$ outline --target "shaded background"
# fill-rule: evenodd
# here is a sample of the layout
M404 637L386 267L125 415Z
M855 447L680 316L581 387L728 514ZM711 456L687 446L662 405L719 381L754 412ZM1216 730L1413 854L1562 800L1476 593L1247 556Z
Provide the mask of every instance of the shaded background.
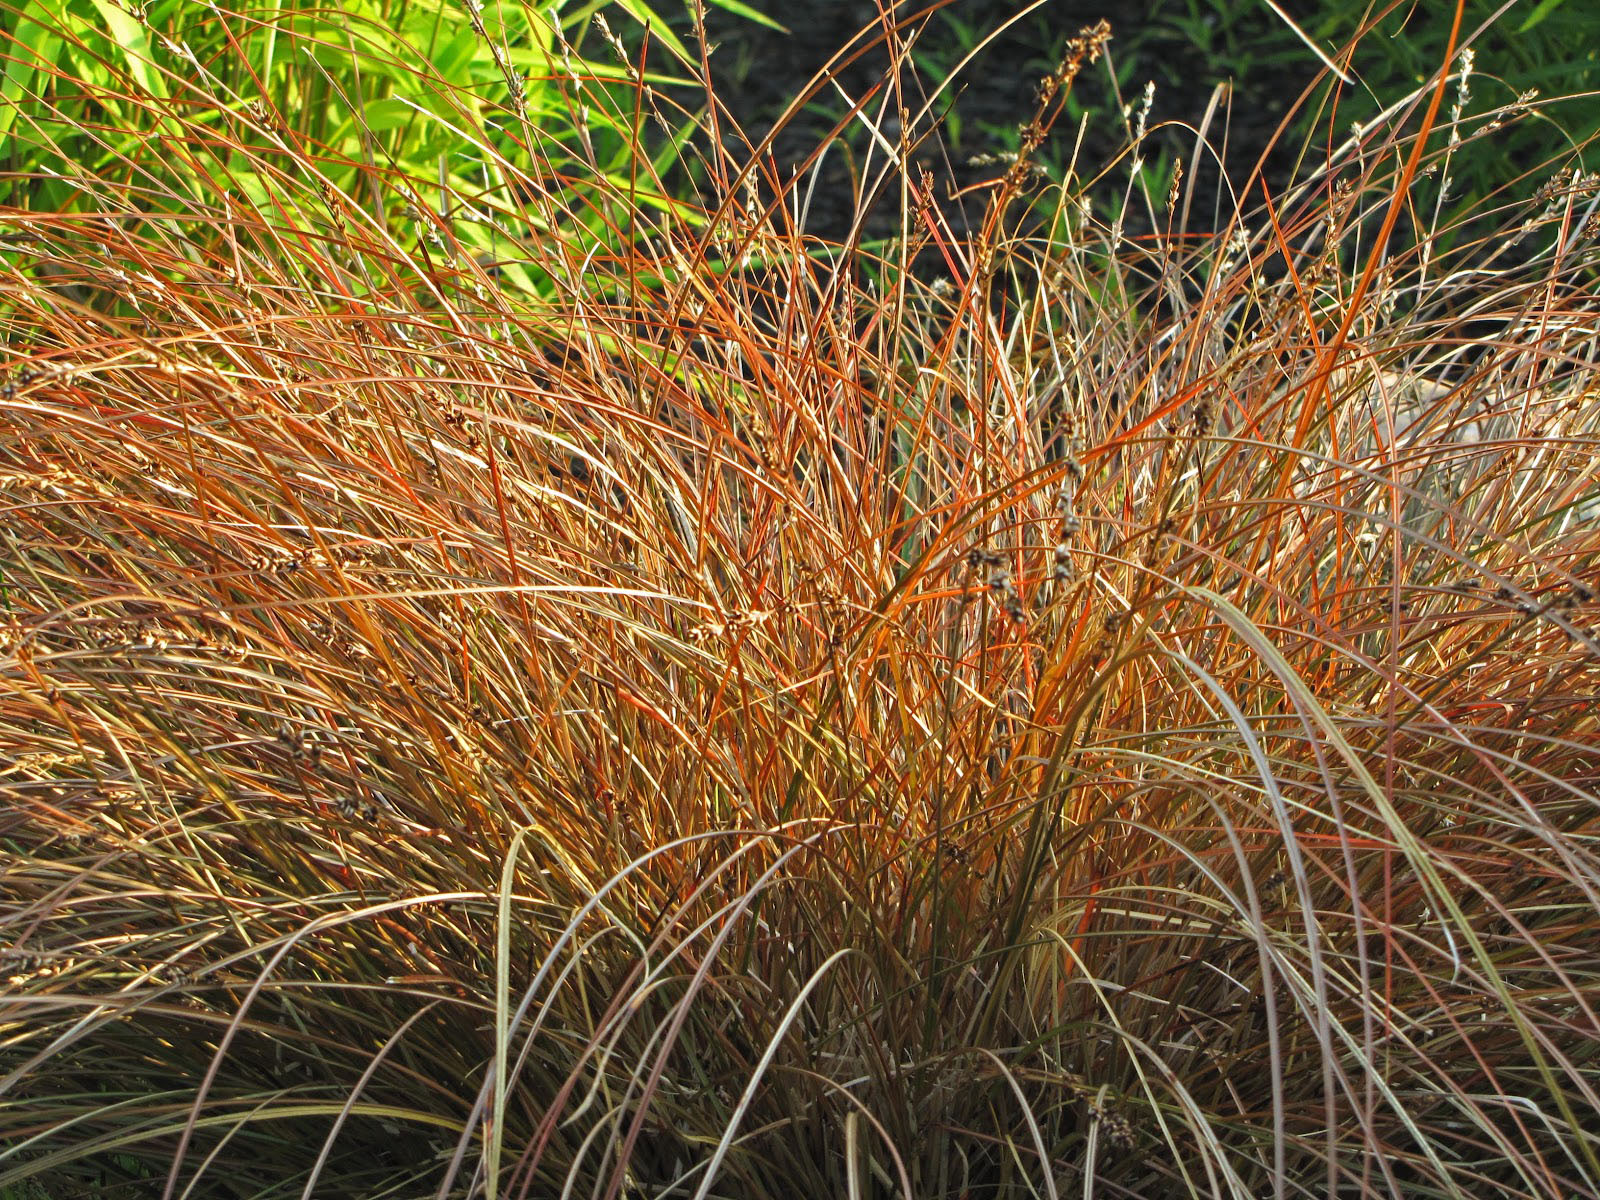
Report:
M1395 5L1358 47L1352 64L1357 83L1342 90L1333 126L1313 127L1307 106L1270 151L1284 116L1324 69L1314 53L1263 0L1050 0L994 38L947 88L950 73L966 54L1027 5L1001 0L955 0L928 16L900 78L909 96L938 94L939 138L924 144L920 157L961 186L994 171L969 165L970 159L1015 149L1017 126L1031 115L1035 83L1057 63L1067 37L1105 17L1114 28L1109 57L1081 77L1043 157L1056 179L1065 177L1081 127L1078 177L1102 170L1130 145L1124 106L1137 105L1148 82L1156 84L1144 152L1147 185L1159 210L1175 159L1187 164L1216 85L1231 82L1231 100L1211 124L1209 140L1224 156L1228 177L1241 187L1264 153L1268 185L1280 194L1308 145L1318 152L1428 80L1444 56L1454 6L1443 0ZM1594 154L1581 146L1600 129L1600 6L1589 0L1525 0L1472 42L1476 55L1466 115L1483 114L1536 87L1543 97L1568 96L1459 149L1454 162L1450 206L1470 204L1526 176L1505 199L1524 198L1563 165L1592 170ZM707 11L713 75L724 103L756 141L770 133L791 100L859 30L880 18L871 0L754 0L752 6L788 27L780 33L715 7ZM855 213L852 179L869 139L859 122L824 159L808 219L809 231L831 238L845 237ZM772 149L784 174L812 153L847 106L830 87L779 130ZM1362 27L1363 7L1338 0L1284 0L1281 7L1331 55ZM1189 227L1202 230L1227 220L1229 205L1219 201L1216 167L1201 173ZM889 56L881 46L838 72L842 88L858 98L890 68ZM1095 204L1106 217L1119 211L1127 179L1126 160L1110 185L1095 189ZM1463 40L1500 6L1492 0L1469 0ZM869 232L890 233L898 220L884 203L869 221ZM1125 216L1130 233L1149 225L1141 200ZM1448 119L1454 85L1439 118ZM924 8L902 4L901 15Z

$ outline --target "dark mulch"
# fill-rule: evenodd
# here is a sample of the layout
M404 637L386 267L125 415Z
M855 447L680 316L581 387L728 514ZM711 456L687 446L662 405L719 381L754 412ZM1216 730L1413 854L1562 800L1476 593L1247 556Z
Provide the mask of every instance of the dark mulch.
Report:
M1225 67L1157 21L1158 10L1173 11L1171 0L1053 0L1000 35L937 100L937 113L952 107L956 121L940 121L916 154L945 187L963 187L997 174L997 167L971 164L974 157L1004 149L1004 133L1030 118L1037 81L1052 68L1068 36L1106 17L1113 25L1110 62L1125 81L1118 90L1103 63L1089 70L1078 83L1074 99L1090 114L1078 155L1079 176L1092 175L1123 151L1129 142L1120 107L1137 102L1148 79L1157 83L1146 160L1154 160L1163 149L1188 165L1198 128ZM880 19L871 0L768 0L758 4L789 28L782 34L713 8L707 14L714 80L721 98L754 141L772 136L771 153L782 178L810 158L847 107L835 89L827 87L807 109L775 128L791 102L857 32ZM1211 124L1210 142L1225 153L1225 171L1241 186L1274 136L1282 116L1320 69L1311 53L1295 54L1291 35L1265 5L1252 5L1228 26L1230 54L1269 60L1235 80L1231 109ZM1007 0L958 0L928 20L912 63L901 67L898 79L913 110L937 88L964 50L962 28L989 32L1023 7ZM859 122L823 158L807 217L809 232L842 241L857 216L856 180L870 137ZM881 45L838 70L838 83L856 99L889 73L891 62ZM1202 172L1188 228L1203 233L1225 222L1231 210L1216 203L1219 173L1214 163ZM898 192L892 191L867 214L866 236L889 236L899 228ZM1077 120L1062 120L1043 154L1058 170L1070 161L1078 134ZM1282 148L1268 156L1266 180L1280 190L1293 171L1295 139L1284 138ZM945 206L957 230L981 215L981 204L969 202L964 214L955 203ZM1149 226L1142 202L1127 213L1127 230L1134 236ZM1127 176L1125 162L1098 198L1119 198Z

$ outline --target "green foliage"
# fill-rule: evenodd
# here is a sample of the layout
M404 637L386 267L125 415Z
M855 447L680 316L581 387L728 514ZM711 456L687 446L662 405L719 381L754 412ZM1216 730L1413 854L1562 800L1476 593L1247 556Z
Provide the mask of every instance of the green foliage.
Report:
M418 204L432 199L471 251L495 260L543 224L529 209L529 189L506 168L538 159L550 183L629 171L637 89L678 86L689 58L662 19L639 0L620 1L613 9L652 28L654 64L640 80L607 31L589 35L596 4L446 3L441 0L356 0L335 6L303 2L237 11L179 0L154 0L130 10L112 0L31 0L1 9L9 50L0 116L11 203L40 212L91 211L102 206L107 184L126 185L138 213L179 213L224 189L261 208L284 203L331 228L330 195L342 196L396 233L415 232ZM637 175L629 181L639 205L670 203ZM377 186L387 176L405 180L405 187Z
M1449 65L1454 79L1447 94L1453 103L1466 96L1461 112L1467 122L1482 125L1480 113L1507 107L1524 97L1524 115L1488 136L1468 139L1450 158L1450 194L1460 213L1479 206L1517 173L1527 172L1541 182L1557 169L1595 170L1594 146L1600 131L1600 106L1593 101L1600 88L1600 14L1593 6L1557 0L1509 6L1489 0L1466 0L1460 48L1470 51L1471 68L1462 91L1462 55ZM1449 6L1396 5L1359 41L1352 63L1362 89L1340 112L1344 121L1365 121L1398 96L1433 83L1443 63L1451 15ZM1332 4L1310 25L1330 48L1355 39L1361 28L1356 9ZM1442 142L1451 136L1448 126L1437 135Z
M1454 5L1385 3L1368 7L1330 0L1281 7L1295 19L1293 25L1263 0L1150 0L1112 16L1115 36L1103 70L1088 74L1064 106L1072 134L1046 150L1043 161L1063 179L1078 143L1077 124L1085 120L1089 146L1131 142L1131 114L1147 81L1158 87L1149 117L1152 144L1143 153L1187 158L1194 137L1171 122L1198 124L1214 87L1227 82L1232 90L1209 134L1218 146L1223 128L1254 158L1310 81L1323 69L1318 50L1351 76L1336 94L1329 74L1292 121L1280 142L1286 164L1298 147L1319 155L1343 142L1353 126L1370 124L1384 109L1429 86L1443 64ZM1464 139L1450 156L1446 174L1420 184L1424 204L1434 203L1439 179L1448 177L1445 201L1452 217L1481 211L1508 180L1526 171L1541 181L1558 169L1593 170L1592 149L1600 124L1600 18L1594 5L1551 0L1507 6L1497 0L1467 0L1460 45L1472 51L1466 91L1453 81L1449 99L1462 101L1458 134ZM1068 34L1047 4L1024 17L1004 39L968 16L971 5L954 4L937 12L912 51L925 79L946 83L957 115L950 134L960 154L1014 153L1020 141L1016 119L987 114L976 122L962 117L958 94L970 82L1019 72L1033 78L1045 74ZM1171 178L1146 164L1143 186L1159 202ZM951 69L991 40L996 48L956 79ZM1504 114L1517 105L1517 115L1485 133L1491 114ZM1113 192L1098 197L1112 217L1122 210ZM1448 121L1434 136L1441 147L1452 137ZM1452 228L1480 236L1485 230L1452 222ZM1462 59L1448 67L1459 78Z

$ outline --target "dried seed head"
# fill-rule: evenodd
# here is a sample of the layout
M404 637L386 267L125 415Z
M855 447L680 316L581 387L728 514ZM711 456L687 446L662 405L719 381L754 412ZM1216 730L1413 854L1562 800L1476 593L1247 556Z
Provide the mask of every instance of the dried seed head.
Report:
M1156 87L1154 80L1148 80L1137 106L1134 142L1141 142L1146 136L1148 119L1153 103Z
M844 642L847 627L848 609L842 593L832 583L823 583L819 589L818 607L828 645L830 650L837 650Z
M379 811L376 805L370 801L354 796L346 795L338 797L333 803L334 810L343 818L352 820L357 819L370 823L376 821L379 815Z
M291 761L299 765L304 765L314 768L320 765L323 749L320 739L314 731L303 729L298 730L285 726L275 736L274 741L288 754Z
M1053 557L1052 578L1054 582L1062 584L1070 582L1075 578L1076 573L1071 557L1071 549L1068 543L1062 541L1054 547Z
M1103 1117L1103 1126L1108 1143L1114 1149L1123 1153L1133 1149L1137 1141L1132 1124L1123 1114L1116 1112L1106 1112Z

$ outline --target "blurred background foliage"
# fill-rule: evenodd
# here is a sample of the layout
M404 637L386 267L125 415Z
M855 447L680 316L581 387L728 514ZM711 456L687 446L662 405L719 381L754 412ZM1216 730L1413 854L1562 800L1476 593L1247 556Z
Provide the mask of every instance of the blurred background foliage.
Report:
M693 59L664 17L642 0L589 3L457 0L296 0L234 10L190 0L12 0L0 9L0 203L38 212L101 212L134 206L144 214L186 212L197 199L226 192L263 211L275 207L314 227L331 228L335 193L382 228L415 236L448 227L449 239L482 257L498 258L510 238L536 232L541 218L531 193L626 179L637 202L648 207L670 203L635 167L636 75L668 103L688 85ZM648 56L622 61L622 41L603 13L622 31L653 29ZM665 169L691 123L661 138L655 165ZM536 169L544 176L531 181L506 167ZM728 7L762 20L734 0L720 0Z
M152 208L192 190L196 171L226 172L238 190L259 205L273 189L228 148L237 137L314 157L329 184L347 188L373 164L446 194L505 198L510 187L496 163L534 145L554 162L625 174L636 107L622 82L640 61L656 97L683 107L682 129L654 130L657 170L671 177L693 113L703 108L691 4L669 1L344 0L341 4L275 3L235 13L187 0L10 0L0 11L11 52L0 68L0 201L45 212L80 209L92 181L142 180ZM962 185L988 157L1013 152L1038 79L1052 68L1067 37L1104 16L1114 27L1110 55L1072 91L1046 158L1060 177L1100 169L1128 147L1152 82L1141 176L1149 195L1162 195L1202 125L1222 156L1222 174L1240 187L1263 154L1276 193L1305 153L1316 155L1429 81L1444 58L1452 6L1411 0L1362 6L1334 0L1142 0L1109 6L1104 0L953 0L929 6L901 5L904 98L929 98L940 136L920 146ZM1450 202L1464 210L1518 175L1588 167L1580 150L1600 129L1600 8L1579 0L1468 0L1461 44L1473 51L1465 118L1529 95L1527 118L1464 141L1453 156ZM879 19L872 0L718 0L705 6L718 99L758 141L852 35ZM883 45L863 52L779 132L773 149L781 171L799 165L888 64ZM848 173L869 140L861 122L823 172L812 210L814 231L839 236L854 201ZM1307 42L1348 65L1351 82L1330 106L1331 80ZM174 133L173 113L218 134L208 145ZM405 206L393 190L362 201L394 218ZM482 229L465 234L491 253L497 239Z
M1336 0L1139 0L1111 5L1102 0L954 0L934 6L901 67L906 94L932 98L954 184L961 187L993 157L1013 153L1038 80L1054 67L1068 36L1104 17L1114 34L1108 56L1076 83L1045 156L1058 179L1090 176L1129 150L1148 84L1154 84L1141 152L1143 184L1156 210L1179 161L1188 168L1201 127L1223 161L1204 166L1214 196L1224 175L1239 190L1264 155L1267 182L1276 196L1303 165L1435 78L1448 44L1453 4L1413 0L1356 4ZM1450 213L1465 212L1519 176L1533 174L1535 188L1559 168L1592 169L1582 150L1600 129L1600 6L1575 0L1467 0L1459 45L1473 51L1463 122L1529 96L1524 118L1465 138L1451 158ZM766 132L802 84L877 13L871 0L764 0L763 8L792 28L788 35L712 13L713 71L721 96L752 131ZM848 110L838 90L828 90L775 140L779 166L805 160L819 136ZM882 50L864 55L840 76L846 92L859 98L889 64ZM1350 80L1330 106L1333 80L1307 42L1345 66ZM829 215L825 188L815 211L829 230L847 218L844 201ZM1225 187L1210 215L1219 227L1231 215ZM835 162L834 193L845 192L846 167ZM1453 83L1441 123L1459 94ZM1095 201L1117 206L1115 189Z

